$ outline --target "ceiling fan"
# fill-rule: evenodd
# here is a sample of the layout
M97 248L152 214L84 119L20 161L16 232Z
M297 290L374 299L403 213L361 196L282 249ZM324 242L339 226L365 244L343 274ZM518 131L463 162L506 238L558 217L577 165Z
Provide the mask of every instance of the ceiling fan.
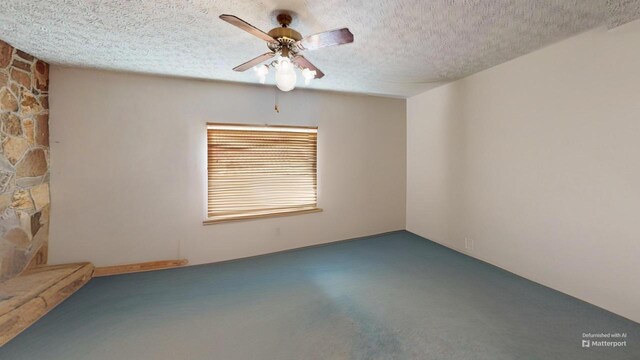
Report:
M277 20L281 27L277 27L266 33L236 16L224 14L220 16L221 19L265 41L270 51L244 63L232 69L241 72L253 68L261 83L265 82L270 66L276 68L276 86L283 91L289 91L295 88L297 77L295 67L299 68L305 80L307 86L313 78L320 79L325 74L303 56L301 52L307 50L314 50L325 47L353 43L354 37L348 28L344 28L311 35L303 38L300 33L289 27L292 21L292 16L288 13L284 12L277 15ZM266 65L259 65L275 56L276 60Z

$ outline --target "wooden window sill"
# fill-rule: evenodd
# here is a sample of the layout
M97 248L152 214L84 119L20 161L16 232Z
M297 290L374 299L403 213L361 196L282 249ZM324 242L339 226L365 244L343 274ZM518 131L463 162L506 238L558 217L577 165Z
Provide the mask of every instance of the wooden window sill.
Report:
M203 225L209 225L227 222L247 220L256 219L287 216L295 215L299 215L320 212L324 211L320 208L313 207L313 208L302 209L298 210L292 210L275 212L261 213L248 213L240 215L227 215L210 218L204 221L203 220Z

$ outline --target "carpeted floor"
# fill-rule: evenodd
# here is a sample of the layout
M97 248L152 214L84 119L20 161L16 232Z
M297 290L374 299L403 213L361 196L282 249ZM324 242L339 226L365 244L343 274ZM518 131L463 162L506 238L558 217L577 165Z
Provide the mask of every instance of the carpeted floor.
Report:
M25 332L0 349L0 359L23 360L124 359L128 360L203 359L510 359L640 359L640 324L631 321L443 247L407 232L383 235L243 260L171 270L95 279ZM627 332L627 348L581 348L583 332Z

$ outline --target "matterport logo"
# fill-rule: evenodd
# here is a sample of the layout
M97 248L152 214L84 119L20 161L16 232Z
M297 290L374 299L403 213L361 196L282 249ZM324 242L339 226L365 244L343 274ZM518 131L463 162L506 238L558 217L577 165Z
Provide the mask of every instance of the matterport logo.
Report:
M603 347L614 348L627 346L627 333L582 333L582 348Z

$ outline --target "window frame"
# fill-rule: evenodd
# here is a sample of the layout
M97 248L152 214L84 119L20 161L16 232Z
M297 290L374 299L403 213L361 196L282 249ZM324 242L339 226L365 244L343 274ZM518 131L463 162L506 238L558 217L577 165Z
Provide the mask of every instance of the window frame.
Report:
M210 225L214 224L266 218L298 215L312 213L321 212L324 210L318 206L319 201L318 162L318 140L319 130L318 126L288 125L255 124L239 123L230 123L206 122L206 169L206 194L205 219L202 225ZM209 146L209 131L212 126L220 126L232 128L237 128L241 130L252 128L258 131L265 129L273 129L277 132L279 128L286 129L315 130L316 135L315 150L315 203L303 208L289 208L292 210L280 209L270 209L273 211L263 210L259 210L247 211L246 213L230 215L219 218L213 218L209 216L209 199L210 195L209 190L210 183L209 178L210 171Z

